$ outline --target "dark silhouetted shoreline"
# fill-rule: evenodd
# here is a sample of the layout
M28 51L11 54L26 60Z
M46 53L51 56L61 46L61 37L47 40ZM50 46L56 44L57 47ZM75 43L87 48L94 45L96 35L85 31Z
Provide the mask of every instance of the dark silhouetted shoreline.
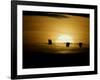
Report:
M60 51L60 48L56 50L55 49L57 48L53 49L52 50L52 46L48 47L51 48L47 50L47 48L37 46L37 47L33 45L33 48L32 46L24 45L23 50L23 68L37 68L52 67L57 67L72 66L84 66L89 65L89 48L81 48L75 49L71 48L73 49L68 48L70 49L64 48L63 50L63 47ZM56 51L59 50L58 52ZM69 50L69 54L68 52ZM75 50L77 51L74 51Z

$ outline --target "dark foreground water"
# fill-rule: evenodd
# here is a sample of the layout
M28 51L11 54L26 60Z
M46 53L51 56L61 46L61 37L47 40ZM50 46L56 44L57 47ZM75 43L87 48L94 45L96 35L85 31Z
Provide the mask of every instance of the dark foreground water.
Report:
M88 47L84 47L80 48L78 46L74 46L66 47L64 44L56 45L40 44L39 45L35 44L33 45L24 45L23 48L23 68L36 68L51 67L57 67L72 66L84 66L89 65L89 49Z

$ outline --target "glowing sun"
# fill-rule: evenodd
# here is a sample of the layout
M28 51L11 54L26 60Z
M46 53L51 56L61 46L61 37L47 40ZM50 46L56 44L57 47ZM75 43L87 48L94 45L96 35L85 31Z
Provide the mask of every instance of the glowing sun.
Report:
M56 42L63 43L69 42L73 42L73 40L71 36L67 35L60 35L60 37L59 35L56 41Z

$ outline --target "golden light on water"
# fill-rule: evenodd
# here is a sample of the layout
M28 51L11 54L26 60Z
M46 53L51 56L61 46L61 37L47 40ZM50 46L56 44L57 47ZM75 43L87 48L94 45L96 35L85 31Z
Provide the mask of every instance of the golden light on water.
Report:
M71 36L62 34L63 35L58 36L57 40L55 41L58 43L62 43L71 42L72 44L73 40Z

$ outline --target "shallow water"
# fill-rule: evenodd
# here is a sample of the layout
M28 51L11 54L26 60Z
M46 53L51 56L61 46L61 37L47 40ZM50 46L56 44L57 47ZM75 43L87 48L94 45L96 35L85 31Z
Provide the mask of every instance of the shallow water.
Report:
M42 52L47 53L59 53L63 54L76 53L80 53L87 52L88 48L89 50L88 45L84 44L82 44L84 45L80 48L78 44L70 44L70 46L68 47L66 47L66 44L62 43L55 44L49 45L45 43L39 43L41 44L36 43L38 44L26 45L24 46L25 50L28 50L34 52L40 52L44 53Z

